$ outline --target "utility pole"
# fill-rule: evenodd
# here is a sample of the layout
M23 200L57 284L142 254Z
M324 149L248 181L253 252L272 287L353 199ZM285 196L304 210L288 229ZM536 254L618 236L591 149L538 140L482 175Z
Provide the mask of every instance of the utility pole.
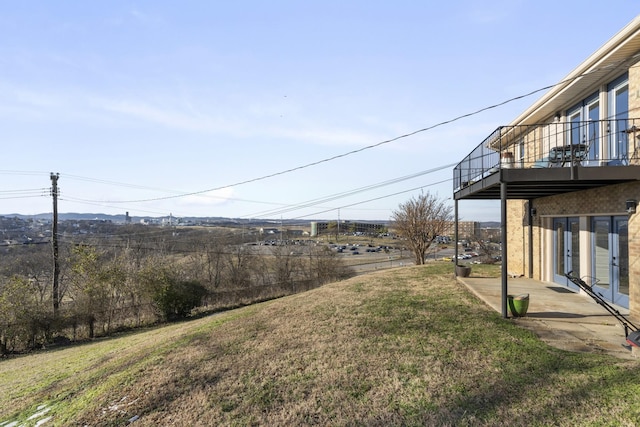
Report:
M50 176L52 183L51 193L53 200L53 213L52 236L53 260L53 292L52 296L54 317L57 317L59 309L59 275L60 271L59 266L58 230L58 211L57 206L58 192L58 188L57 184L59 176L59 173L51 173Z

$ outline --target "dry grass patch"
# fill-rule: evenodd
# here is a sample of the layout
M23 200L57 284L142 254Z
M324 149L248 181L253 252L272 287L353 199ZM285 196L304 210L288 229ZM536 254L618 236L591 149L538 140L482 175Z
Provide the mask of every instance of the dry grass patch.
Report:
M423 266L391 270L357 277L305 293L219 315L84 346L0 362L0 377L18 368L23 374L10 379L12 391L0 384L1 395L12 392L19 405L5 413L12 419L24 419L41 403L49 404L54 425L122 425L134 417L138 426L173 425L367 425L634 425L640 418L639 370L635 363L601 356L568 353L548 346L484 306L438 267ZM11 401L1 396L0 402L6 409Z

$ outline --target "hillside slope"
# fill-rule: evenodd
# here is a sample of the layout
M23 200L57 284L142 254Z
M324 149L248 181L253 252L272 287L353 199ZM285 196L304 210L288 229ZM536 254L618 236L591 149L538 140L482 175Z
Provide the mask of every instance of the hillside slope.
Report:
M358 277L300 294L192 321L0 362L0 422L21 421L30 426L46 418L44 425L133 425L137 426L286 425L551 425L585 425L589 424L634 425L640 420L640 371L636 363L596 355L572 354L548 347L528 332L502 319L453 280L450 274L438 274L437 267L418 266L389 270Z

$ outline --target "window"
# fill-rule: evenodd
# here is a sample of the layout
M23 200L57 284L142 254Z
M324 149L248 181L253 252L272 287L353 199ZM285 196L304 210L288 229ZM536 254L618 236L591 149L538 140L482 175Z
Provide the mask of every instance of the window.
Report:
M524 167L526 161L525 154L525 142L523 138L521 138L517 146L517 157L516 161L519 165L519 167Z
M586 161L591 161L599 159L600 146L600 126L598 121L600 120L600 109L598 91L575 105L567 111L568 124L566 145L584 144L587 149Z
M628 136L626 132L628 127L627 123L628 115L628 75L626 74L613 81L608 86L609 118L609 127L610 135L608 151L610 161L614 163L625 164L628 158Z

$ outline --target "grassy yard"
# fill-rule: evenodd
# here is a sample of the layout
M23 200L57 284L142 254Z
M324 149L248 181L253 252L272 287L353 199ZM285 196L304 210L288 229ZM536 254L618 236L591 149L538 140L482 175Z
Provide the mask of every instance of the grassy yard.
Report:
M176 425L181 426L246 425L417 426L431 425L472 426L513 426L640 425L640 363L598 355L570 353L547 346L530 333L501 318L453 280L450 265L436 264L383 271L354 278L304 293L204 318L79 345L0 361L0 423L16 421L32 426L40 419L50 419L43 425L136 426Z

